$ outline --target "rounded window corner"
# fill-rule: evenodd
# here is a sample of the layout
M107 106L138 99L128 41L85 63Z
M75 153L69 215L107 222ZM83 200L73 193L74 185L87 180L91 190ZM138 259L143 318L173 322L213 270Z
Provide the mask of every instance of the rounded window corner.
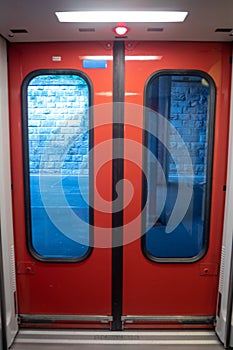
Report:
M213 148L216 90L215 82L208 73L198 70L171 70L157 71L148 78L144 90L144 102L145 110L144 115L143 150L143 164L148 175L147 185L142 181L142 210L147 198L152 207L148 208L142 221L142 232L146 232L141 241L142 254L151 261L159 263L190 263L195 262L203 258L207 252L208 248L212 179ZM166 236L166 226L175 206L178 197L180 183L185 183L188 173L185 169L190 169L190 174L192 181L192 190L186 212L173 233ZM163 171L167 191L163 209L156 220L156 202L161 201L160 196L162 189L162 176L151 165L153 160L151 154L156 158ZM182 159L190 159L190 164L184 164ZM179 154L179 149L186 150L184 154ZM157 122L153 122L151 118L157 118ZM178 240L173 239L174 232ZM146 247L150 243L150 250ZM186 228L189 217L190 222ZM187 152L187 158L183 157ZM179 239L182 243L179 247ZM187 252L181 250L187 248ZM203 242L202 247L199 242Z
M192 257L182 258L163 258L157 257L150 253L146 248L146 244L144 239L142 237L141 242L141 247L142 253L145 258L153 263L162 264L187 264L196 263L203 259L207 253L208 251L208 245L203 247L203 248L199 253L199 254Z
M32 242L28 241L27 243L27 247L29 252L33 259L34 259L39 262L44 263L68 263L70 264L75 263L79 263L83 262L89 258L90 258L93 252L93 247L89 246L86 252L82 256L76 257L51 257L46 257L39 254L30 243Z
M87 197L92 195L93 189L90 183L93 170L93 160L89 155L89 149L93 147L92 114L87 107L91 107L93 92L92 83L86 74L78 70L54 69L42 69L33 71L26 76L21 87L22 107L22 118L24 181L25 215L27 243L28 250L34 259L43 262L81 262L85 260L91 255L93 248L89 246L87 250L84 248L86 243L93 241L91 225L93 221L93 212L81 193L81 186ZM64 217L65 222L69 222L67 207L71 209L87 226L83 240L84 244L72 240L66 233L59 224L59 220ZM47 211L47 206L53 211L57 211L56 217L57 223L52 220ZM81 194L74 200L72 192ZM82 178L78 185L75 180L76 176ZM60 186L64 191L59 196ZM70 189L78 186L76 192ZM70 107L69 116L65 111ZM43 183L41 193L41 178Z

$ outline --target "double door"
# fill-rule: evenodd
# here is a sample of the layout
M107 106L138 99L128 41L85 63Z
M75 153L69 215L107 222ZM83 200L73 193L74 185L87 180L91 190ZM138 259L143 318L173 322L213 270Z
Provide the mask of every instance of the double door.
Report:
M187 324L212 325L216 307L224 204L224 189L226 170L229 103L229 64L230 48L227 44L135 42L86 42L82 43L9 44L9 70L13 196L18 305L21 324L42 324L51 327L101 327L115 329L139 327L172 327Z

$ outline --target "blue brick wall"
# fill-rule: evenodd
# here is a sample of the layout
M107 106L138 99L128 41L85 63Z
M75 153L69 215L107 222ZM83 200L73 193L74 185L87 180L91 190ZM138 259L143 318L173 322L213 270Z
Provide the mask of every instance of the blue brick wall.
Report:
M88 93L88 87L86 83L81 77L75 76L40 76L33 79L28 87L28 129L29 135L30 169L31 174L39 174L39 171L44 174L59 174L61 169L63 174L75 175L79 174L88 175L88 128L89 124L88 115L88 106L89 102ZM209 86L201 83L200 79L191 83L190 81L177 81L173 79L171 89L170 121L180 133L188 148L192 161L195 175L203 177L205 172L205 163L207 147L206 138L206 124L208 109ZM180 147L173 135L170 135L170 146L178 152ZM176 175L176 165L170 161L169 168L169 172L171 176ZM181 170L188 166L185 162L182 162L182 152L179 166Z
M195 77L192 77L193 82L187 81L172 81L171 90L171 100L170 121L176 128L184 140L189 151L192 162L194 174L199 177L203 177L205 176L207 144L207 129L208 110L209 88L208 84L199 79L195 81ZM170 144L172 148L179 152L179 143L175 142L171 134ZM170 170L169 168L170 175L176 175L176 167L174 163L170 163ZM188 166L184 161L182 164L182 158L179 166L180 168L186 170ZM182 153L179 155L182 157Z
M75 175L79 174L88 175L88 136L89 118L88 114L89 98L88 86L82 78L77 76L58 76L39 76L33 79L28 87L28 123L29 141L30 163L30 170L31 174L39 174L39 170L42 174L57 174L62 170L63 174Z

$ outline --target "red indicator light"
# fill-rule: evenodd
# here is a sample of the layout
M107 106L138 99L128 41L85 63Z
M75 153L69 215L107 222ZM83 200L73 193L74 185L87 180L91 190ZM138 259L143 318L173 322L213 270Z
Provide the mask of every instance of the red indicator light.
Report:
M123 36L127 34L129 30L126 26L118 26L114 28L114 30L115 34L119 36Z

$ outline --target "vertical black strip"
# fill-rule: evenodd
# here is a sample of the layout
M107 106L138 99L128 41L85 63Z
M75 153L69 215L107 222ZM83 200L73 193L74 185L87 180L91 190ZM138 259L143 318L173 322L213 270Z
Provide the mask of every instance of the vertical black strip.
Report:
M123 222L123 180L120 185L116 194L116 186L119 181L123 179L124 173L124 145L123 141L124 135L124 75L124 68L125 57L124 42L114 42L113 53L113 155L112 169L113 173L112 188L112 197L113 201L112 212L113 210L112 219L112 226L114 229L112 237L113 242L112 257L112 313L113 317L112 330L118 331L122 329L121 314L122 316L122 291L123 269L123 228L122 230ZM116 198L121 199L121 206L122 210L117 209L114 201ZM114 141L117 141L117 145Z
M0 316L1 320L0 331L0 348L4 350L7 350L7 338L6 319L5 293L4 282L3 264L2 249L2 245L1 226L0 229Z

